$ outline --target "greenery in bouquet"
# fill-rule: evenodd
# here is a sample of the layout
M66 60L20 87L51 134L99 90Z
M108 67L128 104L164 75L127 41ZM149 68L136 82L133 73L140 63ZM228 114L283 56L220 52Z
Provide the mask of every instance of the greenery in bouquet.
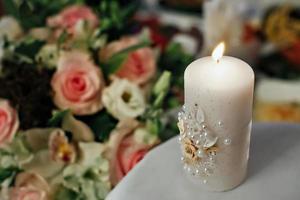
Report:
M180 74L175 70L181 70L191 58L182 51L181 47L171 43L165 51L160 51L148 37L147 30L138 33L129 27L136 8L136 1L126 4L119 1L103 0L96 3L92 1L71 1L67 0L53 1L46 0L38 1L5 0L7 15L0 19L0 55L1 59L0 76L0 199L29 199L36 200L55 199L59 200L76 199L104 199L109 192L144 156L151 148L171 136L166 134L172 126L168 121L165 113L178 104L170 102L179 100L170 89L177 85L181 85L182 81L175 81ZM184 59L176 58L184 54Z

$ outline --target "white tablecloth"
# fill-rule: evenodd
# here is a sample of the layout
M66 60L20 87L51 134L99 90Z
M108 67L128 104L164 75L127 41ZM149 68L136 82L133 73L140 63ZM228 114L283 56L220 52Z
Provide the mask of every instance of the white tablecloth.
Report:
M300 200L300 125L292 124L254 124L252 133L248 176L247 180L240 186L232 191L216 193L204 191L191 183L185 176L181 167L179 145L176 137L152 150L116 187L107 198L107 200L201 200L296 200Z

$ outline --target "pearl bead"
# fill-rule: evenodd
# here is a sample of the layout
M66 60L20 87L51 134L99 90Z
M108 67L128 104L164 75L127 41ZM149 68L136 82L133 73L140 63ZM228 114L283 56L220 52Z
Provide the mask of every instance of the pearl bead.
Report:
M231 143L231 139L228 138L224 140L224 144L226 145L230 145Z
M205 156L205 152L201 149L200 148L197 152L197 156L201 158L203 158Z
M203 183L206 184L207 182L206 178L205 180L204 178Z
M223 126L223 122L221 121L219 121L218 124L219 126Z
M203 134L205 137L209 135L208 134L207 132L203 132L205 133Z
M196 145L199 145L201 143L200 140L196 140Z
M180 136L179 135L178 141L181 142L182 141L182 137Z
M182 114L180 113L178 113L178 121L181 121L182 119Z
M211 175L212 174L212 170L208 168L204 168L204 171L207 175Z
M195 172L198 176L200 174L200 170L198 169L196 169Z
M187 170L188 166L187 164L184 164L183 169L186 170Z
M203 129L206 129L207 127L204 123L202 126Z
M186 159L183 157L181 157L180 160L183 161Z

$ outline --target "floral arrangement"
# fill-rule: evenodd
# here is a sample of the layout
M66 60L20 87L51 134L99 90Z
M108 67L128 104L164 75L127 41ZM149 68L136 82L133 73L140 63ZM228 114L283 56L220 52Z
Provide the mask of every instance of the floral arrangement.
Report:
M270 8L267 10L263 19L263 24L261 30L263 37L262 42L269 44L271 47L264 51L258 64L259 68L268 76L282 79L299 79L299 64L300 66L299 57L300 52L299 43L300 39L299 35L300 31L299 27L300 23L300 19L299 15L300 9L297 7L290 5L279 5Z
M0 75L0 200L46 200L50 199L63 200L104 199L109 192L144 156L154 146L171 136L169 130L176 126L169 123L165 115L166 110L176 106L180 100L172 88L182 86L182 82L176 82L179 75L171 77L172 65L180 63L175 69L184 66L192 58L183 52L180 45L170 44L162 51L149 36L149 31L142 29L138 31L134 28L137 24L133 19L137 6L135 1L127 2L112 0L103 0L99 2L63 0L59 1L41 0L24 1L4 1L5 11L9 14L0 19L0 56L1 60Z

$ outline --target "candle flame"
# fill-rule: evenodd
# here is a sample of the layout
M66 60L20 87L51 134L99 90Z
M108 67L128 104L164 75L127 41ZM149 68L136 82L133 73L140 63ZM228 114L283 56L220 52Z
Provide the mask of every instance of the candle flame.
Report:
M221 43L217 45L217 47L213 50L212 55L213 59L218 62L219 62L219 61L222 57L225 49L225 45L224 42L221 42Z

